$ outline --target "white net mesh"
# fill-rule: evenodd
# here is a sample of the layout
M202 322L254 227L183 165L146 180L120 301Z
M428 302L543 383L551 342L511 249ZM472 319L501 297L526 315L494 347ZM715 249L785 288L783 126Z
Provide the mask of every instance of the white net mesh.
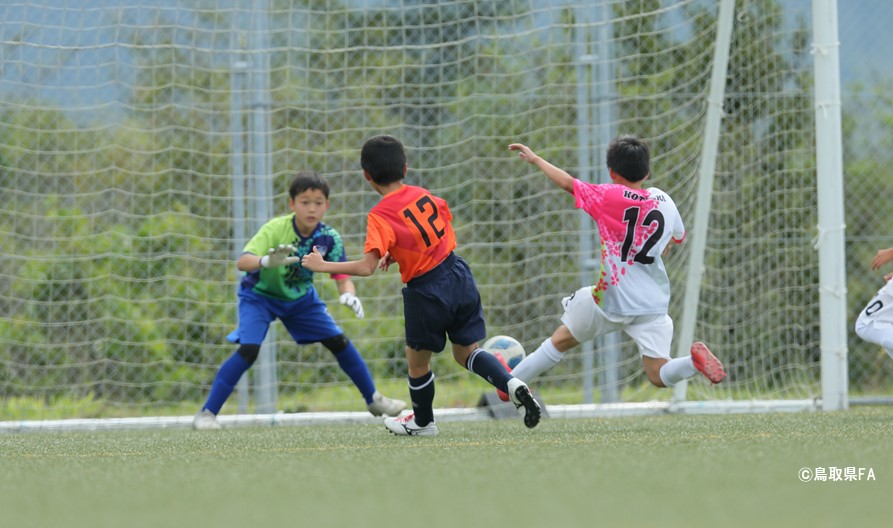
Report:
M340 230L353 259L362 251L366 213L378 198L359 173L359 146L370 135L390 132L409 147L409 183L420 183L446 199L454 213L460 253L471 263L481 288L490 334L512 334L531 352L554 329L560 314L559 300L591 278L593 224L574 210L572 200L506 151L510 141L523 141L579 178L602 179L604 146L616 133L640 134L653 146L653 183L671 194L691 227L717 13L713 2L672 1L471 0L350 2L130 0L9 0L0 7L0 285L0 394L13 406L39 401L47 415L155 413L201 405L218 365L234 350L224 339L235 324L235 258L245 237L270 216L287 212L286 183L297 169L315 169L327 177L334 192L326 222ZM714 389L696 381L691 398L799 398L819 395L817 257L812 245L816 222L812 81L808 9L763 0L738 3L697 336L726 361L730 381ZM355 281L367 312L361 322L335 303L330 309L369 363L376 382L403 396L404 376L401 283L394 272ZM358 408L356 393L330 354L318 345L298 347L281 331L275 334L278 392L285 409ZM583 378L604 372L584 372L582 354L576 350L537 384L547 397L564 404L583 401ZM441 406L472 405L487 386L461 369L446 354L435 362ZM648 387L632 344L623 341L618 373L624 401L670 397ZM677 300L683 292L688 251L684 245L666 259ZM333 282L320 276L316 285L327 302L337 300Z

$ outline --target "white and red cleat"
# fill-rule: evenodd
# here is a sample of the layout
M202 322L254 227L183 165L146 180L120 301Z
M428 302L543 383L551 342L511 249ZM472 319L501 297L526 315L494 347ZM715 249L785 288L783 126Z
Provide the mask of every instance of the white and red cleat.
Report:
M435 436L439 433L436 423L432 421L424 426L419 426L414 419L414 412L403 416L385 418L384 423L385 427L392 433L399 436Z

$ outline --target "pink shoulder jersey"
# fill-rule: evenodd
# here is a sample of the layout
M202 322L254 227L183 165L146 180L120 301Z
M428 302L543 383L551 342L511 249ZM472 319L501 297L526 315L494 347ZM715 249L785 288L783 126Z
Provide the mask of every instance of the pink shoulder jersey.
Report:
M586 212L596 221L601 242L601 265L597 281L592 288L593 297L605 313L621 315L663 314L668 311L670 296L670 284L661 256L670 241L681 243L685 236L685 228L675 204L667 194L656 188L638 190L617 184L592 184L574 180L575 205Z

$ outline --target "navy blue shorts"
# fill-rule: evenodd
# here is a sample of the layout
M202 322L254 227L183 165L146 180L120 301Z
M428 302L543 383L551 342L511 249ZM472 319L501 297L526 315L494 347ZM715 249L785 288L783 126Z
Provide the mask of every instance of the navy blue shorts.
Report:
M403 291L406 341L408 346L414 349L440 352L444 349L447 335L452 343L465 346L478 342L486 336L486 331L480 295L472 273L467 263L460 257L452 253L447 258L432 270L409 281Z
M310 288L306 295L297 300L291 301L275 299L263 296L248 289L240 288L238 295L238 309L239 317L238 328L227 337L231 342L246 344L262 344L270 325L276 318L280 319L296 343L301 344L315 343L344 333L329 313L325 304L318 296L315 288Z

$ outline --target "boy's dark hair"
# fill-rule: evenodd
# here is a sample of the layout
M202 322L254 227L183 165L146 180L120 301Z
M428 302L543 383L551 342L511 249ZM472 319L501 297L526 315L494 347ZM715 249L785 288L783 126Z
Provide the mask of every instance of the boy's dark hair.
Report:
M643 140L633 135L621 135L613 140L608 146L606 160L608 168L612 170L630 182L638 182L643 180L650 174L650 158L649 145Z
M406 156L402 143L394 137L386 135L380 135L368 139L364 144L361 151L361 166L364 171L368 172L373 182L380 185L385 185L402 180L404 176L404 169L406 165Z
M309 189L316 189L322 191L326 199L329 199L330 188L325 178L315 171L300 171L293 178L289 186L289 195L292 200L298 195Z

